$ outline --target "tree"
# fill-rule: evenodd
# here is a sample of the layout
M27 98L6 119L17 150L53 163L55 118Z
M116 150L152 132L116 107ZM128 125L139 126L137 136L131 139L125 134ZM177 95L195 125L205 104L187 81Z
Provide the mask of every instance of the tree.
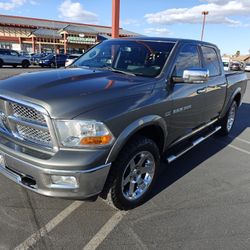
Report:
M238 49L235 55L236 57L240 56L240 51Z

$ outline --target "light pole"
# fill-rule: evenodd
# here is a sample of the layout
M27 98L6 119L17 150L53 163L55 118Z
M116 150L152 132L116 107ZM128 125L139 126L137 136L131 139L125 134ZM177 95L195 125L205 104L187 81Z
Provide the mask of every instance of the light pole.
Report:
M202 12L203 18L202 30L201 37L201 42L203 39L204 31L206 19L206 15L210 14L209 13L208 11L204 11Z
M120 11L120 0L112 0L112 38L118 38L119 36L119 27Z

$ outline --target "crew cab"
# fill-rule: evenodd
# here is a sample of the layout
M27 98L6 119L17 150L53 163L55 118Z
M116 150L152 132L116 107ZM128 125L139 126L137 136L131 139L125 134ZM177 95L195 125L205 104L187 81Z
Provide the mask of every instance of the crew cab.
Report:
M23 187L48 196L75 199L86 199L99 196L108 200L117 208L126 210L134 208L147 200L157 181L160 159L166 160L166 166L216 132L226 136L231 131L246 88L247 78L244 72L224 73L220 52L215 45L200 41L180 39L140 37L142 38L113 39L100 43L85 53L68 68L24 74L0 81L0 172Z

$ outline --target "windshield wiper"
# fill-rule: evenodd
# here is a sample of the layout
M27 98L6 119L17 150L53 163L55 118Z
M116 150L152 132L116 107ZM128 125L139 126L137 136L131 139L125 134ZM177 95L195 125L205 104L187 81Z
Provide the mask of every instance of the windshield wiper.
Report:
M111 72L119 73L132 76L136 76L136 74L134 74L134 73L121 70L119 70L109 66L103 68L106 69L113 71Z

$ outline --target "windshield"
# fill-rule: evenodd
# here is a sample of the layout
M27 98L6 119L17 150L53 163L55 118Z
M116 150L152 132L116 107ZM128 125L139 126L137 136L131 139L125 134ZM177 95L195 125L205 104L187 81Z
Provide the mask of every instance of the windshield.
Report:
M91 49L87 52L74 63L73 66L95 68L115 71L116 72L152 77L157 76L161 71L175 43L165 42L143 41L113 40L110 40L103 42Z
M45 59L52 59L54 55L52 54L50 54L44 57L42 58Z
M230 66L229 65L229 63L227 62L223 62L223 65L226 67Z

